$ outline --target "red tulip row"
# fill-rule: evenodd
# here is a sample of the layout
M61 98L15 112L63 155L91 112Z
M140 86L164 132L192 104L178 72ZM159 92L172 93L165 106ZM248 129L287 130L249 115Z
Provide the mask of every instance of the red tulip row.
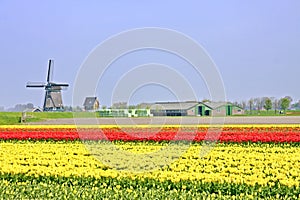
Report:
M189 131L204 131L204 132L212 128L207 127L185 127L181 128L175 127L150 127L146 128L142 127L143 128L137 127L131 127L113 128L108 128L106 127L101 129L106 131L106 132L110 131L114 132L115 131L122 131L120 130L131 132L141 132L145 131L150 132L156 132L160 130L167 131L176 131L180 130ZM268 127L270 126L263 127L265 126L257 127L253 126L247 127L242 127L244 126L238 127L239 126L235 127L222 127L222 131L241 132L295 132L300 132L300 126L294 127L284 127L286 126L278 127ZM78 128L74 127L75 128L60 128L56 127L52 128L47 127L29 128L24 127L20 128L16 127L6 127L4 128L0 126L0 132L8 132L23 131L27 132L36 131L50 131L48 130L55 131L76 131L81 128ZM95 128L82 128L83 129L90 129L95 130Z
M27 139L43 139L66 140L73 140L77 139L88 140L108 140L112 141L116 140L131 141L140 141L144 140L159 141L185 140L192 141L190 140L197 141L210 140L224 142L245 142L249 141L254 142L300 142L300 131L296 130L278 131L275 130L271 131L247 131L225 130L218 132L210 132L198 130L194 131L190 130L189 131L185 130L178 131L178 129L172 129L156 131L150 130L144 130L134 131L134 129L122 130L120 129L109 128L105 129L84 129L80 130L72 129L54 129L42 130L36 129L29 131L13 129L4 131L0 129L0 138L5 140L10 139L26 140Z

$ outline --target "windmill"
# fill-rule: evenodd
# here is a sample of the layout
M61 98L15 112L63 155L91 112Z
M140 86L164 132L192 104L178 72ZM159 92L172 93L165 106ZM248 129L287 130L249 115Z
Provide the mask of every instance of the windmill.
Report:
M52 74L54 61L53 60L49 60L49 62L46 83L28 82L26 86L26 87L31 88L45 88L45 95L43 107L43 111L63 111L64 109L62 99L61 90L66 88L70 85L69 84L63 83L56 83L52 82Z

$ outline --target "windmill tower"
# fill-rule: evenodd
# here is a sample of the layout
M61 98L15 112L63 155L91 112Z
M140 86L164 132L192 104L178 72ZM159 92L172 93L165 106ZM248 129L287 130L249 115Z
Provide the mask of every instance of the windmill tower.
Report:
M70 85L69 84L63 83L56 83L52 82L52 78L53 64L54 64L53 60L49 60L49 62L46 83L28 82L26 86L26 87L31 88L45 88L45 95L43 107L43 111L63 111L64 109L62 99L61 90L66 88Z

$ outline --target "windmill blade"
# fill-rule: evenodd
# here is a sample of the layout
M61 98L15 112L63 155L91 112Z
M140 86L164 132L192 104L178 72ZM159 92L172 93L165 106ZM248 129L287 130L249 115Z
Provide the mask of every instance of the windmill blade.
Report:
M54 60L51 60L50 58L48 66L47 80L48 84L52 79L53 70Z
M57 83L59 84L54 83L53 85L52 83L52 88L59 88L61 90L66 90L69 85L70 84L62 83Z
M53 83L52 86L57 86L64 87L68 87L70 85L66 83Z
M29 87L34 88L42 88L46 86L42 85L26 85L26 87L31 88Z
M26 85L26 87L36 87L40 88L41 87L45 87L45 83L41 82L28 82Z
M61 90L66 89L69 85L70 84L62 83L48 83L45 87L46 90L50 90L52 91L57 90Z

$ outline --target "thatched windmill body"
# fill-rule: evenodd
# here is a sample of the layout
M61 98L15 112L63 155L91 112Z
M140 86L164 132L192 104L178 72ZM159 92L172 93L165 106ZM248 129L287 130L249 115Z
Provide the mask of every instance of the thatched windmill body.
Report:
M61 90L66 88L70 85L69 84L63 83L56 83L52 82L52 78L53 64L54 64L53 60L49 60L49 62L46 83L28 82L26 86L26 87L33 88L45 88L45 95L43 107L43 111L62 111L64 110L61 92Z

